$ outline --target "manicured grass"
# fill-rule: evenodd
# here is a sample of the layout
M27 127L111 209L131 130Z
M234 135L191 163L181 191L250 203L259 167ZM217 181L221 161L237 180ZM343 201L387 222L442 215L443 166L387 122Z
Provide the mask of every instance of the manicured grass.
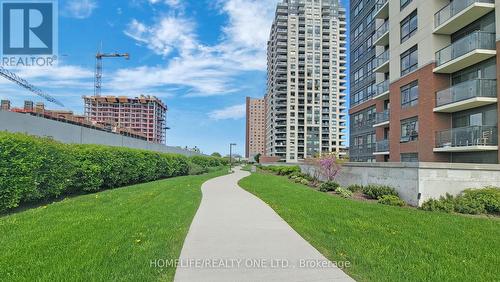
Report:
M42 207L0 217L0 281L100 281L123 280L131 281L172 280L175 272L174 268L157 268L149 266L152 259L178 259L185 237L201 199L201 184L209 179L226 173L226 169L199 176L186 176L126 187L68 199Z
M292 183L287 178L261 173L255 173L240 181L240 186L259 197L268 204L302 236L332 261L350 261L353 266L344 270L355 279L361 281L497 281L500 276L500 220L496 218L480 218L395 207L340 198L316 191L303 185Z

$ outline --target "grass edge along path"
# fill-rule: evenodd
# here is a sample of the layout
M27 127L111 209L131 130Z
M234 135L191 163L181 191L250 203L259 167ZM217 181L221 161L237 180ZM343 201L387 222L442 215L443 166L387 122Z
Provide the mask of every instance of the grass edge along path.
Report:
M493 218L475 218L458 215L387 206L375 203L367 203L333 196L319 192L300 184L293 183L284 177L261 173L254 173L238 182L241 187L260 198L272 208L294 229L324 255L332 261L349 261L352 267L343 270L358 281L494 281L500 277L500 256L500 220Z
M227 168L206 174L195 176L183 176L125 187L71 198L48 205L0 217L0 280L19 281L79 281L92 280L107 281L112 280L145 281L157 280L172 281L175 273L175 267L151 267L151 260L178 259L188 230L201 201L201 184L210 179L227 173Z

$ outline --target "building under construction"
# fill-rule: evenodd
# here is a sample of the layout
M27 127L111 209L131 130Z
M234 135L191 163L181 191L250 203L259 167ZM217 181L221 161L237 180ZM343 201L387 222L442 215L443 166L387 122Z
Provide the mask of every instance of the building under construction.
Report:
M167 107L159 98L152 96L142 96L133 98L121 96L84 96L85 108L85 117L91 122L115 128L126 128L145 135L148 141L155 143L166 144L166 119Z

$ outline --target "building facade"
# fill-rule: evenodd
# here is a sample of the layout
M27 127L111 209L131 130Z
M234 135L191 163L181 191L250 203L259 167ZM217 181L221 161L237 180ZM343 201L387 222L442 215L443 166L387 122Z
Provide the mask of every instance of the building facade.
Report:
M499 158L498 143L498 104L500 60L496 53L500 50L500 2L492 0L451 1L447 0L352 0L351 5L351 104L350 113L351 127L350 150L351 160L358 161L492 163L498 163Z
M345 10L341 8L337 0L284 0L278 4L268 43L268 73L267 92L265 96L266 104L266 156L277 157L282 161L295 162L327 152L341 152L345 148L346 126L346 33Z
M246 102L246 158L253 159L257 154L264 155L265 153L265 99L258 99L247 97Z
M86 118L92 122L115 128L123 128L132 130L146 136L147 141L162 144L166 144L166 120L167 106L160 100L153 96L142 96L134 98L119 96L121 97L109 96L84 96L85 107L84 110Z

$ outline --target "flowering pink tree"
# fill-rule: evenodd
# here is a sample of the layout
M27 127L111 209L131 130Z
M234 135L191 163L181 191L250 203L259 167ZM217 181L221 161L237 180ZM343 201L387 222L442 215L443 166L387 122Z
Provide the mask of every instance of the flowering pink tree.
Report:
M333 153L331 154L324 155L318 158L318 166L320 174L328 181L334 181L340 172L342 168L341 161L338 159L336 154Z

